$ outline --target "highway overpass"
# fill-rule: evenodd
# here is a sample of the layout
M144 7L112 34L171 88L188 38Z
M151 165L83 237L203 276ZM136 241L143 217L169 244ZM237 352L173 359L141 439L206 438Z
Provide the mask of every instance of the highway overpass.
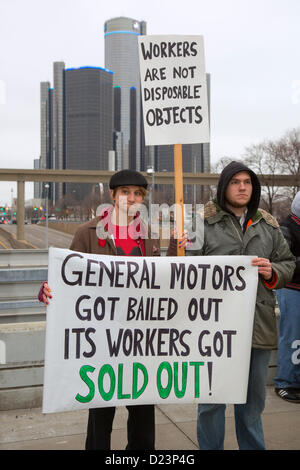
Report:
M0 181L17 181L17 216L18 220L17 231L17 240L24 240L25 204L25 182L67 182L90 183L107 183L114 172L110 171L78 170L55 170L5 169L0 169ZM296 175L258 175L261 183L264 186L268 185L277 186L296 186L300 187L300 174ZM219 178L219 174L207 173L183 173L183 184L198 185L216 185ZM174 172L157 172L155 175L155 184L170 184L174 185ZM144 172L142 172L147 179L151 184L151 176Z

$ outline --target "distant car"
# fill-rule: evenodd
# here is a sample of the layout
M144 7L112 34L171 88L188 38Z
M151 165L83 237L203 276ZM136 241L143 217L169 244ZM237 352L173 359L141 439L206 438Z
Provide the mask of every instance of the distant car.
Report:
M56 221L57 220L55 216L50 216L48 219L48 221Z

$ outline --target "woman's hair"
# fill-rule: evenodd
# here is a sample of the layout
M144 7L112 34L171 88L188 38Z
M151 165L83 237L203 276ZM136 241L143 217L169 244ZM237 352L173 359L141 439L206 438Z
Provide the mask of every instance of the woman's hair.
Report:
M147 195L147 191L144 187L140 186L138 186L138 187L142 194L142 195L144 199ZM112 194L114 198L116 194L118 189L119 189L123 186L119 186L117 187L113 189L112 190Z

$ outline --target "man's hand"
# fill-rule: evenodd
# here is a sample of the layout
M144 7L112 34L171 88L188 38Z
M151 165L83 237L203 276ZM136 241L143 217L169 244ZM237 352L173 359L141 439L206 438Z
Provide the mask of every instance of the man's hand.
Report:
M267 281L271 280L273 273L272 268L272 264L269 259L256 257L252 261L252 266L257 266L258 268L258 273Z

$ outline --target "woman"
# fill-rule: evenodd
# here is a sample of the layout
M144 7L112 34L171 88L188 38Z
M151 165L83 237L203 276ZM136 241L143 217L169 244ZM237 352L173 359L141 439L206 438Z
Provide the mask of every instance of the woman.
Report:
M133 170L121 170L111 177L109 185L113 206L104 210L99 216L83 225L78 229L70 246L71 250L87 253L111 255L134 256L160 256L160 239L151 239L151 230L143 222L138 213L139 206L143 204L147 191L147 181L141 173ZM155 436L154 405L139 405L137 406L127 406L128 414L128 439L127 450L153 450L155 446ZM89 409L89 414L86 443L86 450L110 450L112 426L115 413L115 407L104 407L102 408ZM44 281L39 294L39 298L46 306L52 297L50 287ZM168 255L176 255L176 244L172 242L168 251ZM182 246L186 246L186 234L181 242Z

